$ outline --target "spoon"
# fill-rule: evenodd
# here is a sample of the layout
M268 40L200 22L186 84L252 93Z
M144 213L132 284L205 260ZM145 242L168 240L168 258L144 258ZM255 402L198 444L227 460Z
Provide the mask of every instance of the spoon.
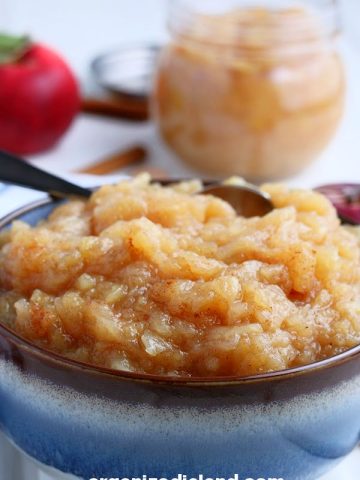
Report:
M74 184L52 174L46 172L33 166L22 159L6 152L0 150L0 180L6 183L10 183L42 191L56 198L66 198L72 195L88 198L93 193L91 189L84 188ZM262 216L271 211L273 207L269 196L253 185L247 184L237 186L232 185L208 184L201 193L214 195L230 203L239 215L246 217L258 216ZM159 182L165 184L172 184L177 180L168 181Z
M35 167L18 157L0 150L0 181L14 184L45 192L56 198L66 198L72 195L89 198L93 192L91 189L81 187ZM274 209L270 196L254 185L246 183L239 185L230 185L205 182L205 186L201 193L214 195L228 202L238 214L247 218L255 216L262 216ZM328 197L335 207L339 217L343 223L354 225L360 225L360 186L356 184L337 184L318 187L316 190ZM164 185L168 185L178 180L165 180L159 182Z

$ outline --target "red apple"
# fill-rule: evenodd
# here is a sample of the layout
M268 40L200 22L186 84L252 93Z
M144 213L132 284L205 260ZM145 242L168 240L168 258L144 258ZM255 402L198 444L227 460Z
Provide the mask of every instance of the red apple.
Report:
M26 38L18 39L0 34L0 148L16 154L31 154L41 152L54 146L70 125L80 106L79 89L75 78L69 67L59 55L49 48L36 43L30 43Z

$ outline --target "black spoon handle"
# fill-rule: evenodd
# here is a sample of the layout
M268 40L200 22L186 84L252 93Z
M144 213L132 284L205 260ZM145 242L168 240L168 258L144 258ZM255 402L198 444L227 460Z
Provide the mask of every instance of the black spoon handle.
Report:
M20 158L6 152L0 150L0 181L34 189L45 192L57 198L62 198L74 195L88 198L92 193L92 191L69 182L61 178L46 172L33 166Z

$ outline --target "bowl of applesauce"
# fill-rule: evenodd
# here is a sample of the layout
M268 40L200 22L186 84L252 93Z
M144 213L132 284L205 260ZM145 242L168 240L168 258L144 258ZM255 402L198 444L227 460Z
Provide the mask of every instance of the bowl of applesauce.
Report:
M270 195L275 209L263 217L242 218L229 204L214 196L201 194L202 182L195 179L164 186L143 175L97 189L89 200L54 201L46 199L18 210L1 221L0 285L0 427L19 448L44 465L84 478L151 476L169 478L182 474L191 476L255 478L314 479L326 472L354 448L359 439L360 397L360 256L359 237L342 226L331 203L321 194L307 190L291 190L280 184L268 184L261 187Z
M170 39L160 55L154 89L153 109L159 132L166 145L181 159L197 171L223 176L237 174L253 181L273 180L290 176L300 171L316 159L333 138L342 116L346 86L344 69L336 40L339 32L338 3L330 0L254 2L236 0L192 2L188 0L173 0L169 20Z

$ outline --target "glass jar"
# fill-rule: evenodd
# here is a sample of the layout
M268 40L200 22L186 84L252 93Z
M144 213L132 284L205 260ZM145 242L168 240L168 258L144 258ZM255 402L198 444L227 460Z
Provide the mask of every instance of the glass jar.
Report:
M299 171L316 158L333 137L342 114L344 101L345 79L342 63L336 48L336 34L338 30L338 14L336 0L312 0L299 2L259 0L260 7L246 0L172 0L169 23L172 39L161 55L155 83L155 117L164 140L184 161L202 172L221 175L238 174L252 181L268 180L288 176Z

